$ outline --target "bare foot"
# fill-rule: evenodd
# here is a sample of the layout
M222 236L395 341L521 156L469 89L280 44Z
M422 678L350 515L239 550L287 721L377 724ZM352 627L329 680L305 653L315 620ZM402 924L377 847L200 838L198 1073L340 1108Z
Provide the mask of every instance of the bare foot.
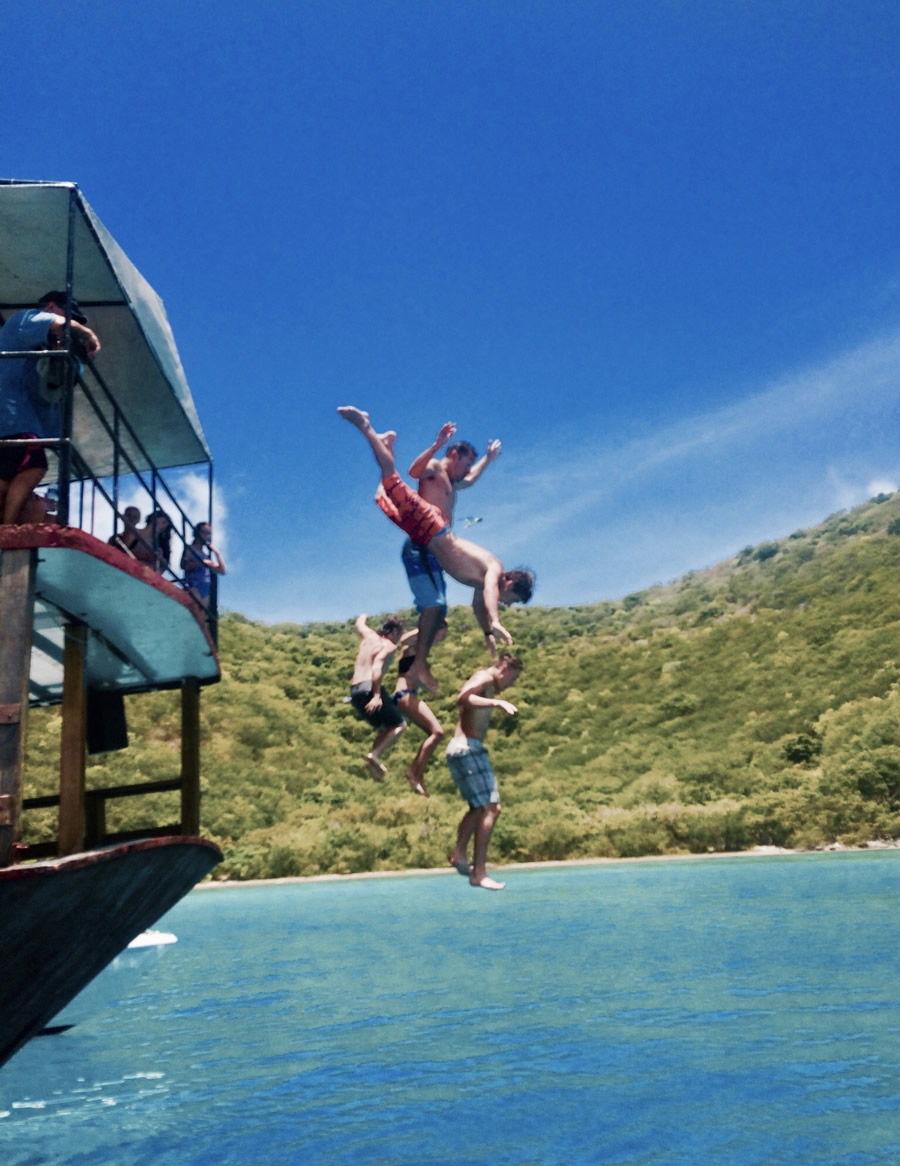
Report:
M370 421L368 413L352 406L343 406L336 408L339 415L359 429L364 430L370 427Z
M448 863L455 868L459 874L469 877L472 874L466 857L458 858L455 856L451 856Z
M378 782L382 782L386 774L386 767L371 753L366 755L365 764L368 772L373 779Z
M427 662L423 661L419 662L414 662L407 672L407 676L413 678L413 681L430 692L437 693L439 689L439 683L428 668Z
M498 882L486 875L479 880L470 876L470 885L484 889L493 890L500 890L505 887L505 883Z
M422 796L426 797L430 796L423 782L417 777L415 773L410 770L406 772L405 776L414 792Z

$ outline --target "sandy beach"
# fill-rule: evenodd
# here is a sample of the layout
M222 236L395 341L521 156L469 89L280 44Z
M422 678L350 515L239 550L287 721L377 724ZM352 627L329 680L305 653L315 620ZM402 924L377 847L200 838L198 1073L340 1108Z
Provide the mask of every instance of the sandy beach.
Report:
M792 849L773 846L758 846L748 850L698 854L692 853L630 857L600 857L566 860L559 860L501 865L488 864L488 870L508 872L562 867L666 862L705 859L720 859L844 852L864 852L872 850L900 849L900 839L870 841L866 846L852 847L837 843L815 850ZM278 886L299 883L313 883L370 879L389 879L409 877L459 875L455 868L449 865L444 867L349 873L247 880L216 880L212 878L197 885L196 890L245 887Z

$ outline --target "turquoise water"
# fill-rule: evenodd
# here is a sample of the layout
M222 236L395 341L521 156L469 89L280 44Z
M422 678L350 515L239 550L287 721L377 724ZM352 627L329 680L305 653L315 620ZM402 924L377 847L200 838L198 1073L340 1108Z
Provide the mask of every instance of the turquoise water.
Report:
M62 1163L281 1164L611 1164L684 1166L791 1163L851 1166L900 1163L900 988L897 971L900 852L668 861L510 871L502 894L474 891L457 875L196 891L158 924L180 936L171 947L125 954L69 1011L79 1022L63 1035L34 1040L0 1071L0 1161L9 1166Z

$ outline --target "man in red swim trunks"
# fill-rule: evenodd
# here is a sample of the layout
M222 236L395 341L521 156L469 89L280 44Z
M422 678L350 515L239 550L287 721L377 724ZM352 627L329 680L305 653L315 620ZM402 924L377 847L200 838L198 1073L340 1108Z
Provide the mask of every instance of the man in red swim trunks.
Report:
M457 581L474 588L473 609L477 622L484 632L492 652L496 647L496 636L509 645L513 638L499 621L499 605L530 601L534 585L534 573L524 568L504 571L502 564L486 550L454 534L440 508L427 502L400 477L396 470L394 452L396 432L391 430L379 434L373 428L367 413L352 406L338 407L339 414L363 433L372 449L381 472L381 486L375 498L382 510L416 542L427 546L444 570Z

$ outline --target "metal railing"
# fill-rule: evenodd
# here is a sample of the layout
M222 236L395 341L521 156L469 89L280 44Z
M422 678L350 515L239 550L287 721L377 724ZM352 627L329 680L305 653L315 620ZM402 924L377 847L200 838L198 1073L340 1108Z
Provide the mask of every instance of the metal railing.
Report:
M97 495L108 505L113 517L113 538L126 526L120 509L123 478L127 478L150 498L151 513L161 510L169 519L170 527L184 550L191 543L194 526L158 467L153 462L144 444L120 408L111 389L89 358L83 358L100 392L94 392L82 376L81 361L65 348L22 352L0 352L0 359L33 359L52 358L66 362L63 429L71 433L72 407L76 387L110 442L113 464L112 474L97 475L69 436L0 440L0 448L40 446L56 455L58 463L58 522L62 525L74 525L93 533ZM205 617L213 642L217 643L218 617L217 574L213 572L208 606L197 603ZM162 564L159 573L182 588L186 586L183 576L175 571L169 561ZM208 474L207 522L212 522L213 465L211 460L205 463ZM155 557L161 552L156 528L151 533L150 550ZM126 446L126 437L149 470L141 468ZM75 493L76 520L71 522L73 488ZM86 511L89 491L91 512L89 522ZM172 510L178 517L173 522ZM111 482L108 490L103 482Z

